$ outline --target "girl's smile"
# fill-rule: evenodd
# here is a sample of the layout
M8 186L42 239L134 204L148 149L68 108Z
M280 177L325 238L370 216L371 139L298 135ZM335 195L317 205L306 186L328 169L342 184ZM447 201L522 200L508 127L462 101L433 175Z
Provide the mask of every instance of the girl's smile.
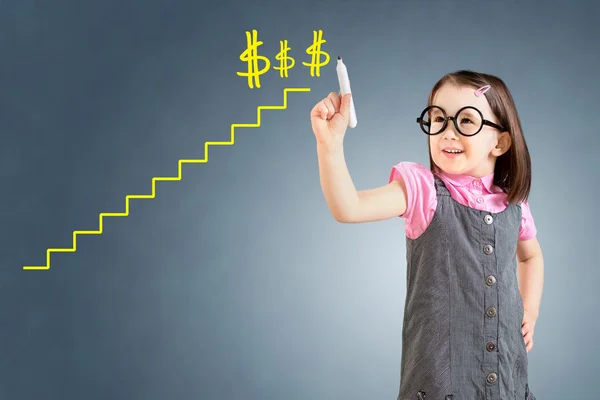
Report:
M451 158L456 158L462 154L464 153L464 151L455 147L447 147L442 150L442 151L446 157Z

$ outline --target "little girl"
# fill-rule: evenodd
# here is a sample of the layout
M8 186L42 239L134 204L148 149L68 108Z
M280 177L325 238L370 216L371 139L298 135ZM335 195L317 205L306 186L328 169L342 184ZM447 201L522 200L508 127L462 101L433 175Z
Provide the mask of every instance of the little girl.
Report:
M388 186L357 192L348 171L343 154L343 138L348 125L350 94L343 96L333 93L315 105L311 112L312 129L316 137L322 190L330 210L337 221L347 223L375 221L401 216L405 219L407 266L407 288L402 335L402 352L399 400L536 400L529 388L527 355L532 345L533 328L538 315L543 282L543 259L536 237L536 227L527 203L531 182L530 157L513 99L504 82L495 76L467 71L458 71L445 76L432 88L427 106L417 119L420 130L428 136L430 161L429 169L415 163L401 162L392 168Z

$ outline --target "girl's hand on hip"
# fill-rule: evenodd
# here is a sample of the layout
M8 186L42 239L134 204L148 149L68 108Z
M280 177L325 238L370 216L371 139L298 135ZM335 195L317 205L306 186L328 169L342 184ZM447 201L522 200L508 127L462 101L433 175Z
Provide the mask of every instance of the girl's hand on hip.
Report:
M526 347L527 352L528 354L533 346L533 339L535 323L535 319L530 316L527 312L525 312L522 323L522 331L523 337Z

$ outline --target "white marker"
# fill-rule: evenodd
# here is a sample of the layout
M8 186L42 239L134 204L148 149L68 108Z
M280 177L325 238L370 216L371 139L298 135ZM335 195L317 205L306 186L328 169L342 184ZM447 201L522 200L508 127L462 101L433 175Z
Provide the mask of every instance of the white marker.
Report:
M346 93L351 93L350 83L346 66L344 64L340 56L338 56L338 60L336 69L338 77L340 88L340 92L343 97ZM356 127L357 123L356 115L353 100L351 97L350 110L349 128L353 128Z

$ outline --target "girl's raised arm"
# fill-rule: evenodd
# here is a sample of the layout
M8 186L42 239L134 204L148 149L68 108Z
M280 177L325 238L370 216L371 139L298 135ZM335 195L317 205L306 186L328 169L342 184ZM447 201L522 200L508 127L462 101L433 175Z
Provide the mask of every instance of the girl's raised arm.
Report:
M350 93L343 97L333 92L324 99L315 105L311 112L311 124L316 138L321 186L330 211L337 221L347 223L354 223L376 221L396 217L403 214L406 210L406 203L405 188L401 179L395 181L381 187L369 190L357 191L350 176L343 153L343 139L348 126L350 103Z

